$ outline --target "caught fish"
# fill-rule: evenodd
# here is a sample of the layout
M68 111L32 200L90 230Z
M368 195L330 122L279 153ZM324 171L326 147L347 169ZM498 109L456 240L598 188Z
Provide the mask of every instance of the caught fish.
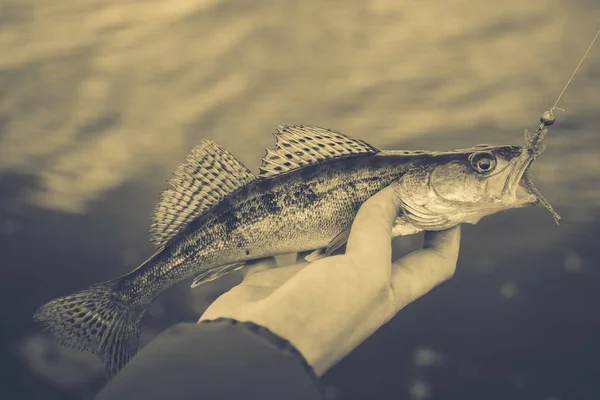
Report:
M387 186L394 184L402 206L402 214L397 217L393 230L393 236L408 235L425 230L443 230L461 223L477 223L481 218L503 210L533 206L543 198L530 182L527 172L531 164L543 151L544 129L539 129L523 147L480 145L470 148L439 152L425 151L382 151L361 140L315 126L284 126L277 129L275 147L266 151L257 177L221 145L210 141L201 141L177 170L170 182L173 188L163 192L154 213L151 229L151 243L158 248L156 253L130 273L47 303L35 313L35 318L64 345L100 355L109 376L116 374L136 352L143 310L165 290L184 280L193 279L192 287L216 279L243 266L250 260L269 256L318 249L307 259L312 260L331 254L346 243L352 223L361 205L370 197Z

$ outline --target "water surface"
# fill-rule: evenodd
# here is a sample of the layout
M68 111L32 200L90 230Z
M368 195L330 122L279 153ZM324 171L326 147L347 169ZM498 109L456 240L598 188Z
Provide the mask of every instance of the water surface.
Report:
M600 7L596 1L508 1L494 3L456 0L416 1L221 1L217 0L61 1L0 0L0 232L2 311L2 387L10 392L2 398L47 399L90 399L104 381L101 365L93 355L65 350L46 337L30 321L35 308L50 299L126 273L151 254L147 231L154 204L168 177L198 139L216 139L256 173L264 148L274 146L273 128L281 124L315 124L358 137L381 149L453 149L481 143L522 145L524 128L535 129L540 113L551 106L600 25ZM600 398L598 291L600 168L598 124L600 120L600 48L593 50L562 99L555 126L549 131L548 149L531 170L534 182L564 218L559 228L544 208L511 211L484 219L478 225L465 227L457 276L407 308L323 378L341 399L494 399L587 400ZM210 301L240 278L236 274L193 291L181 284L153 304L144 323L142 345L172 323L195 320ZM399 253L419 246L419 235L394 243Z

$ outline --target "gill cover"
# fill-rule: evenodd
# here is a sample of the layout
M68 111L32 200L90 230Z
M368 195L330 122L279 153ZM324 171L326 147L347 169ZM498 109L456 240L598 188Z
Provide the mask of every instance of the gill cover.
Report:
M396 193L399 198L402 211L407 220L416 227L423 230L442 230L447 228L450 221L443 214L432 211L428 207L433 200L434 193L430 189L429 185L431 173L434 167L430 167L425 169L417 169L409 171L397 182L396 189Z

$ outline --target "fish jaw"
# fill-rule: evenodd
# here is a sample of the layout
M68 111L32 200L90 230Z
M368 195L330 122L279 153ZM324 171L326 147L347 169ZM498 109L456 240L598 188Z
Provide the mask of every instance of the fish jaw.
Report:
M525 208L534 206L538 204L539 200L537 196L529 191L524 184L522 176L527 168L519 172L512 171L506 180L505 189L500 198L486 207L478 210L477 209L471 210L470 207L465 207L465 213L461 219L464 223L476 224L485 216L493 214L499 211L516 208ZM517 179L515 184L512 180Z
M540 200L536 194L532 192L524 182L524 176L526 172L530 167L532 163L541 152L533 152L526 146L517 158L513 161L513 165L509 172L501 197L502 202L515 208L529 207L538 204Z
M520 180L517 188L515 192L515 196L516 200L513 204L515 204L515 208L522 208L531 207L537 205L540 201L537 196L531 193L523 184L522 180Z
M458 155L453 159L447 160L445 164L419 170L410 171L399 181L398 194L403 206L404 215L415 226L424 230L438 230L445 229L460 223L475 224L484 217L505 210L535 206L540 201L528 183L526 171L539 152L516 146L497 146L488 150L495 153L498 164L498 169L490 174L483 174L472 169L469 165L470 155L482 150L478 149L466 149L463 156Z

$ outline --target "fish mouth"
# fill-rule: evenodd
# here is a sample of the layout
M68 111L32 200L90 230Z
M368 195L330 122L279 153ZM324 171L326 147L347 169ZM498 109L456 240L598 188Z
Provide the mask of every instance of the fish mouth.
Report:
M514 190L514 196L518 202L524 207L534 206L540 202L540 198L538 197L538 193L533 191L531 188L532 187L531 180L528 174L528 171L531 165L530 161L521 171L516 174L518 180L517 181L516 187Z
M504 189L502 193L502 201L508 203L516 203L522 207L532 206L538 203L539 199L536 193L531 188L528 171L534 159L528 154L527 149L523 149L522 153L514 162L513 168L506 181Z
M548 131L541 126L532 137L527 130L525 131L526 145L522 148L521 153L514 161L514 166L506 182L502 197L503 201L510 203L517 207L528 207L541 203L549 210L558 225L560 217L549 203L534 185L529 174L529 170L534 160L545 151L546 147L542 143Z

